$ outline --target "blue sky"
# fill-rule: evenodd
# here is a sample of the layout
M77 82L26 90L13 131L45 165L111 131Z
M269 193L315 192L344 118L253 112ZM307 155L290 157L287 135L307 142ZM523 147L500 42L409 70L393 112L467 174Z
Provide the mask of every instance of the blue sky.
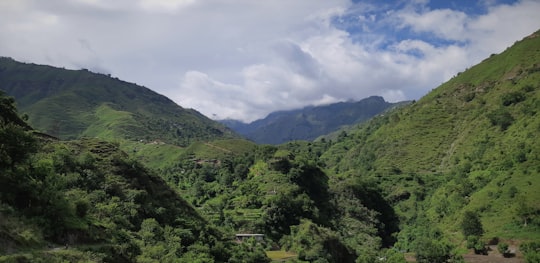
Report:
M499 53L516 41L540 29L540 0L503 0L455 1L403 0L387 1L365 0L276 0L270 1L228 0L2 0L0 4L0 54L22 61L75 69L85 68L145 86L171 98L183 107L195 109L209 117L218 119L229 118L251 121L265 116L272 111L290 109L379 95L390 101L417 99L461 71L479 62L493 53Z

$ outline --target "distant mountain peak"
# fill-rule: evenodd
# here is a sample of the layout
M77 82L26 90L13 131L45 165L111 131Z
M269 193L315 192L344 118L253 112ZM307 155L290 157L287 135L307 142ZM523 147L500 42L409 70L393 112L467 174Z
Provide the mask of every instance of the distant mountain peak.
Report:
M383 97L379 96L371 96L359 101L349 100L348 101L316 106L312 105L299 109L288 110L272 112L264 118L248 123L235 120L221 120L220 122L226 125L240 134L258 143L271 144L278 144L295 140L313 140L320 136L333 132L343 126L356 124L364 121L380 113L394 105L385 101Z

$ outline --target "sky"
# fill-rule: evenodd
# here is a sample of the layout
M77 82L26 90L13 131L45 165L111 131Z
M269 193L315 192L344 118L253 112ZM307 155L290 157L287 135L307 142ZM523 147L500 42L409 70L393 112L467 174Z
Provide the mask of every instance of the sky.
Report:
M310 105L322 105L341 101L358 100L375 95L382 96L389 102L418 99L450 78L494 53L500 53L515 42L540 29L540 0L439 0L435 1L423 0L273 0L269 1L237 0L0 0L0 56L9 57L19 61L73 69L84 68L142 85L168 97L184 108L192 108L213 119L235 119L247 122L262 118L273 111L295 109Z

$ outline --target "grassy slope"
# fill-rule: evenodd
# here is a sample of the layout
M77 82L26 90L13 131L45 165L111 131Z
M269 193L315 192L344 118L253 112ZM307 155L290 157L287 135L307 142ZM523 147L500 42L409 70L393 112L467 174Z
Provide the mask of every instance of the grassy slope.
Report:
M519 42L501 54L493 56L453 78L428 94L416 103L375 119L339 142L323 155L323 159L336 174L368 175L384 186L390 199L395 201L396 208L403 217L404 224L416 214L416 200L424 199L428 216L432 221L440 224L446 231L459 237L459 222L464 210L480 211L487 236L497 236L505 238L534 239L540 238L538 226L523 226L516 212L520 203L524 203L533 211L540 210L540 180L538 176L540 164L540 143L536 138L540 137L540 120L538 116L540 108L540 36L539 32ZM515 121L505 129L492 123L491 118L502 115L501 111L509 113ZM523 95L522 101L507 104L511 93ZM509 194L513 185L518 190L516 195Z
M190 109L184 109L165 97L143 87L116 79L105 75L93 73L86 70L67 70L46 66L20 63L8 58L0 58L0 88L5 90L7 94L15 97L20 111L29 115L29 123L37 129L64 139L71 139L83 136L97 136L104 139L115 139L124 138L134 140L161 140L185 146L194 140L227 137L235 137L230 130L195 111Z

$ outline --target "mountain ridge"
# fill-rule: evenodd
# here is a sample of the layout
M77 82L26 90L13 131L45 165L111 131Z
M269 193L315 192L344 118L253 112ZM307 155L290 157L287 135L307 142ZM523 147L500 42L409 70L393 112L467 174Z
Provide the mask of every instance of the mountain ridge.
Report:
M540 137L539 121L540 105L540 39L538 31L514 44L503 52L490 57L450 79L414 103L375 118L346 133L320 157L328 170L342 177L360 177L377 182L385 192L386 197L400 215L403 229L398 236L398 245L402 250L414 249L410 241L420 239L426 229L440 229L455 243L467 238L460 234L460 223L466 211L476 213L479 217L485 233L484 239L495 237L506 240L510 239L533 240L539 236L540 195L536 190L540 184L538 178L540 158L540 144L535 138Z
M63 139L78 138L82 136L101 137L105 139L122 138L133 140L160 140L184 146L195 140L202 140L223 137L237 137L231 130L215 122L193 109L184 109L168 98L144 87L102 74L91 72L85 69L79 70L69 70L43 65L21 63L9 58L0 58L0 86L7 94L16 98L19 110L29 116L30 125L39 130Z
M227 119L218 121L256 143L269 144L279 144L295 140L306 140L311 141L321 136L335 131L344 126L358 124L392 107L399 105L406 104L407 102L392 103L386 102L381 96L371 96L358 101L339 102L326 105L316 106L307 106L299 109L276 111L271 113L264 118L256 120L250 123L245 123L240 121Z

